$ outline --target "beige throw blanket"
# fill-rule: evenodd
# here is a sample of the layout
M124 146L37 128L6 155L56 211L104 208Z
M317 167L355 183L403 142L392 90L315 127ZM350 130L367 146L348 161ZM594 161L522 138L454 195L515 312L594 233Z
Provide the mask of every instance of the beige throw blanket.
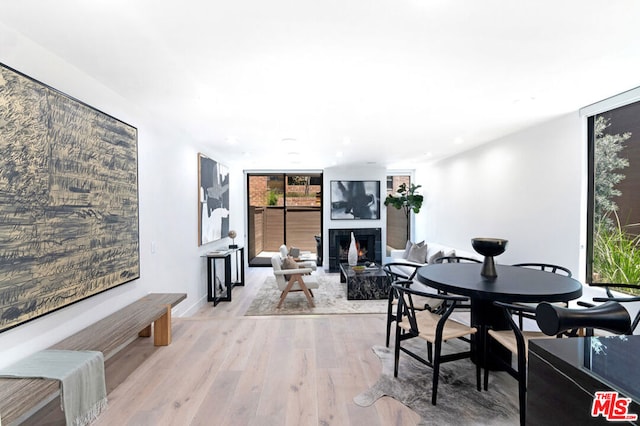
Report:
M61 406L68 426L82 426L91 423L107 405L105 377L104 372L104 358L102 352L90 351L45 350L36 353L26 358L0 370L0 377L7 378L39 378L59 380L61 389Z

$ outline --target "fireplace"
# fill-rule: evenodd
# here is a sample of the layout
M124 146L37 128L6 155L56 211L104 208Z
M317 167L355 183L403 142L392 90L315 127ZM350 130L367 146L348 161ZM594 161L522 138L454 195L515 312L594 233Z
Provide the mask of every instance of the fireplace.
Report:
M360 263L369 262L375 262L381 265L382 259L381 228L359 228L355 229L329 229L329 272L339 272L339 264L347 262L347 255L351 239L351 233L353 232L358 250Z

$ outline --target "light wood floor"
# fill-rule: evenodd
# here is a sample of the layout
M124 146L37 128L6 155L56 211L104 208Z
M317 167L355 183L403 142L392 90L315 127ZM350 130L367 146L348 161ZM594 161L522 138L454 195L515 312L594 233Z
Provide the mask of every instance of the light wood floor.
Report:
M353 403L353 397L375 383L381 371L380 361L371 350L372 345L384 344L385 314L278 317L248 317L242 316L265 277L271 273L271 268L247 268L246 287L238 287L233 290L233 301L220 303L215 308L209 303L193 317L173 319L173 341L170 346L155 348L152 339L140 338L108 362L106 367L109 407L93 425L294 425L416 425L420 417L416 413L389 397L383 397L370 407L362 408ZM33 418L29 423L41 425L65 423L54 403L53 409Z

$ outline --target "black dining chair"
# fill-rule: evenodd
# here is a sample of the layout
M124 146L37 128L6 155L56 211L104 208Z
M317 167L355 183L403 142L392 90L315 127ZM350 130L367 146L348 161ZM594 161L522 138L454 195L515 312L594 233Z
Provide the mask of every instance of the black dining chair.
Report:
M459 263L483 263L480 260L473 258L462 256L458 256L452 255L454 256L443 256L435 259L434 262L436 264ZM466 303L468 304L458 305L458 310L463 308L469 310L470 308L470 303ZM438 293L443 294L447 294L439 290Z
M573 273L567 268L559 265L546 263L533 263L520 263L514 264L511 266L523 267L547 272L564 275L564 276L571 277ZM568 301L561 302L555 302L556 305L567 307L569 306ZM537 303L522 303L525 305L535 308L537 305ZM520 317L519 324L521 329L523 325L523 317Z
M389 347L390 341L390 336L392 324L396 321L396 316L398 301L398 295L392 286L395 283L405 287L409 287L414 284L414 279L418 268L424 265L412 263L402 262L391 262L383 265L383 271L387 274L387 278L389 283L389 291L386 324L386 347ZM436 310L442 304L442 300L429 297L415 297L414 301L417 309L422 310ZM412 272L407 274L408 270Z
M567 331L583 328L587 330L587 335L593 335L593 329L602 329L618 334L626 334L630 333L631 322L629 314L623 306L616 302L608 302L601 305L583 309L571 309L546 302L539 303L535 308L519 304L508 304L494 301L494 305L502 307L511 328L510 330L486 330L485 339L492 339L513 353L517 358L517 368L504 364L505 370L517 380L519 389L520 424L524 426L526 419L527 361L528 355L528 342L533 339L561 337ZM525 331L514 321L513 316L528 318L536 321L540 331ZM485 360L491 356L490 345L485 341ZM488 389L488 369L484 370L484 389Z
M632 325L629 313L619 302L613 301L608 301L603 304L582 309L571 309L558 306L545 302L540 303L536 308L536 321L541 331L547 335L556 336L569 330L580 329L586 329L586 336L593 336L594 329L599 329L608 331L617 334L632 334Z
M543 271L554 273L561 274L571 277L573 273L567 268L559 265L544 263L519 263L511 265L513 266L526 267Z
M490 358L501 364L505 371L518 381L520 424L525 425L526 411L527 369L528 347L529 340L533 339L553 337L545 334L541 331L525 331L522 326L522 319L527 318L535 321L535 307L518 304L511 304L500 302L492 303L501 308L510 326L508 330L495 330L490 328L485 331L483 338L485 338L483 359L485 362L483 388L488 391L489 369L485 366ZM491 348L491 340L510 351L516 358L516 367L499 357L492 357ZM477 362L476 367L479 373L481 366ZM517 324L513 317L517 317L521 320Z
M590 283L589 286L594 287L601 287L605 289L606 297L595 297L591 300L600 303L609 301L613 301L624 304L627 303L640 302L640 296L634 295L613 295L610 284ZM640 290L640 286L633 284L617 284L613 287L620 289L625 288L627 289ZM631 328L632 332L634 332L640 322L640 310L639 310L632 321ZM584 302L579 302L580 305L589 307L595 305L591 305Z
M442 256L442 257L435 258L434 263L438 264L447 263L483 263L480 260L473 258L461 256Z
M398 309L396 325L394 356L394 377L397 377L401 351L418 361L433 368L432 391L432 404L436 406L440 366L443 363L471 357L471 347L466 351L442 354L442 344L453 339L461 339L470 344L475 344L466 337L476 333L477 329L449 318L459 303L467 301L467 297L438 294L430 294L395 284L392 286L398 292ZM440 314L425 310L420 311L415 308L414 296L437 298L442 300L446 309ZM401 344L406 341L415 338L419 338L427 341L427 359ZM477 390L481 390L479 370L476 370Z

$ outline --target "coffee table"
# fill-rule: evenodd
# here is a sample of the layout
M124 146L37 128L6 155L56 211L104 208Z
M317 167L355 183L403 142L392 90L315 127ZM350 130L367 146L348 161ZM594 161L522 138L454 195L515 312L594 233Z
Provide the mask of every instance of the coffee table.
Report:
M347 263L340 263L340 274L342 283L347 282L347 300L367 300L388 299L390 285L386 274L383 270L381 266L377 265L372 268L366 268L362 273L355 273Z

